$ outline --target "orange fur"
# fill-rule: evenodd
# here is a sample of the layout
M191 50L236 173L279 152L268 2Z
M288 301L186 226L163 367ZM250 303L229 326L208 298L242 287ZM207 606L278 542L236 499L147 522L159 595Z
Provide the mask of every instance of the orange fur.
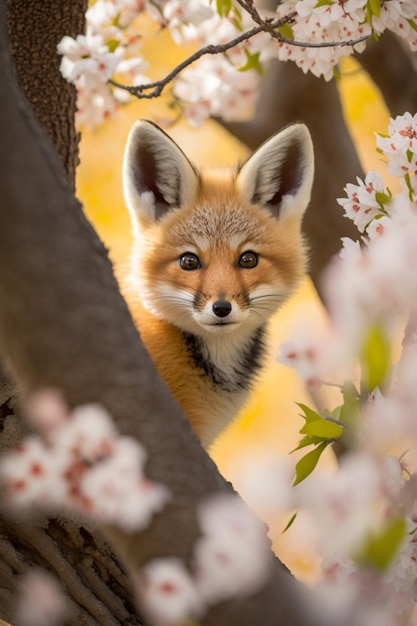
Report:
M301 233L301 220L309 197L312 174L312 153L310 144L304 151L301 140L310 140L303 126L293 140L294 131L283 131L283 149L274 137L237 171L198 173L175 144L161 131L148 122L141 122L132 132L125 159L125 192L135 229L135 238L127 298L141 336L160 373L184 411L204 445L208 445L235 415L245 400L251 383L263 360L264 331L270 316L296 287L305 271L306 252ZM284 184L284 173L264 172L275 152L279 167L292 140L299 150L300 174L294 177L298 186L279 200L280 206L274 210L261 198L273 195L276 186ZM187 253L198 266L190 270L182 268L181 257ZM244 266L249 254L252 267Z

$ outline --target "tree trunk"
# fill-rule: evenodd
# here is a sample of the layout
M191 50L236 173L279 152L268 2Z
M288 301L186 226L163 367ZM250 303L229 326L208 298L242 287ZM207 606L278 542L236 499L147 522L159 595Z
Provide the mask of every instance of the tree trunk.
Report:
M8 0L8 27L10 42L20 88L31 105L38 120L42 125L58 152L71 182L75 187L75 174L78 163L78 150L79 136L76 131L74 117L76 102L76 92L73 86L63 79L59 71L60 59L56 51L57 45L64 35L75 36L83 32L85 24L85 14L88 4L88 0L31 0Z
M380 91L392 116L401 115L407 111L414 113L417 109L417 52L411 52L401 40L392 32L386 31L381 37L379 41L370 41L362 54L356 55L356 59L368 73Z
M97 532L63 518L49 520L36 515L36 522L10 520L7 516L1 516L0 524L0 616L13 621L16 599L19 594L19 578L36 565L56 573L68 594L69 624L101 624L111 626L122 623L137 624L141 623L131 598L131 588L128 578L112 552ZM19 85L60 156L71 185L75 187L75 173L78 161L78 135L75 128L75 114L76 96L75 89L64 80L59 71L60 60L56 52L56 45L65 34L75 36L83 31L87 0L79 0L69 3L65 0L45 0L41 3L34 0L11 0L8 4L8 29ZM0 368L0 450L4 450L19 441L26 431L19 409L18 391ZM27 172L19 157L25 145L17 145L15 138L10 145L6 143L6 134L2 132L3 146L9 145L6 157L15 163L14 186L27 184ZM3 211L11 211L14 205L3 197ZM12 289L3 297L16 303L17 296ZM4 1L2 11L2 43L5 44ZM22 257L28 265L32 261L22 249ZM7 125L6 111L2 109L2 125ZM36 219L36 209L26 227L31 228L31 221ZM7 75L2 71L2 82ZM3 67L7 61L3 55ZM63 170L59 176L66 176Z
M173 499L143 533L128 534L116 528L103 529L131 573L136 571L154 556L173 555L189 562L199 530L196 518L196 505L209 494L231 491L193 434L189 425L163 384L141 343L126 306L120 295L104 248L82 213L51 144L41 130L14 83L5 30L5 0L0 0L0 99L2 103L0 135L10 150L0 154L0 341L10 371L24 394L46 387L59 387L71 405L98 401L108 409L121 433L137 438L148 452L147 476L169 487ZM66 520L15 520L5 514L1 524L2 531L0 577L3 618L13 619L12 601L16 593L16 577L31 563L42 564L58 574L72 599L71 624L138 624L139 620L128 598L126 579L97 533ZM205 626L287 625L308 626L314 623L305 612L298 587L286 569L271 553L271 575L264 587L254 596L234 599L212 608L202 621ZM0 442L5 447L21 434L21 420L12 413L10 399L2 397L4 426Z

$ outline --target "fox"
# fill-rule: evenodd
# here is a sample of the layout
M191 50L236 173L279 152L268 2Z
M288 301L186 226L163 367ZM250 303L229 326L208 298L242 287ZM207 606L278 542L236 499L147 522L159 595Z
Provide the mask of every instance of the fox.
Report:
M310 200L314 171L313 147L309 131L302 122L289 125L268 139L245 161L231 168L197 168L168 134L148 119L134 122L127 141L123 161L123 186L125 202L132 221L133 241L128 279L128 304L143 342L160 373L206 450L236 416L244 404L265 363L268 343L268 329L270 318L292 294L305 274L308 259L307 246L302 231L302 219Z

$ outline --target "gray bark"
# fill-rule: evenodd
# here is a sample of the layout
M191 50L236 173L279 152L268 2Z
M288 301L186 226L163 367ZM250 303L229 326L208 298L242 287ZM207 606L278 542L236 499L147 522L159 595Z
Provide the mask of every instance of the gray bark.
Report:
M120 432L138 439L146 448L149 456L146 471L150 478L166 484L173 495L172 501L143 533L127 534L118 528L102 529L129 571L136 571L154 556L175 555L189 562L199 531L195 513L197 504L210 493L230 492L230 488L218 473L213 463L202 448L159 377L141 342L117 286L106 251L82 213L56 153L20 93L14 79L5 34L5 2L0 2L0 98L2 102L0 134L9 150L0 155L0 340L8 368L24 395L38 389L51 386L60 388L71 405L98 401L110 411ZM12 618L11 598L15 595L14 579L27 555L32 560L40 559L59 573L79 612L69 623L134 624L139 620L129 610L126 619L112 589L105 604L107 589L88 562L71 562L75 548L84 550L89 538L68 522L49 522L47 534L29 526L29 520L19 522L6 516L2 523L3 545L0 585L5 619ZM229 600L213 608L201 622L206 625L226 626L253 624L307 626L313 622L304 612L298 589L288 571L271 553L273 564L269 580L255 596ZM112 556L105 560L105 570L112 570ZM56 530L63 527L69 540L67 550L62 532ZM117 567L113 573L119 582L123 578ZM88 581L88 593L83 592L81 581ZM101 551L95 557L99 563L105 557ZM95 537L93 552L100 543ZM57 531L59 540L50 542Z

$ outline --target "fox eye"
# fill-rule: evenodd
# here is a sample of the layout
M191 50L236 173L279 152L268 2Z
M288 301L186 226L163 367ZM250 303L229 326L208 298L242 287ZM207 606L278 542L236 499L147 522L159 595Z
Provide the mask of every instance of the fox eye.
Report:
M179 258L179 262L180 266L183 270L195 270L201 268L201 263L198 256L194 253L186 252Z
M259 258L257 254L251 251L246 251L240 255L238 264L242 268L248 269L256 267L258 264Z

